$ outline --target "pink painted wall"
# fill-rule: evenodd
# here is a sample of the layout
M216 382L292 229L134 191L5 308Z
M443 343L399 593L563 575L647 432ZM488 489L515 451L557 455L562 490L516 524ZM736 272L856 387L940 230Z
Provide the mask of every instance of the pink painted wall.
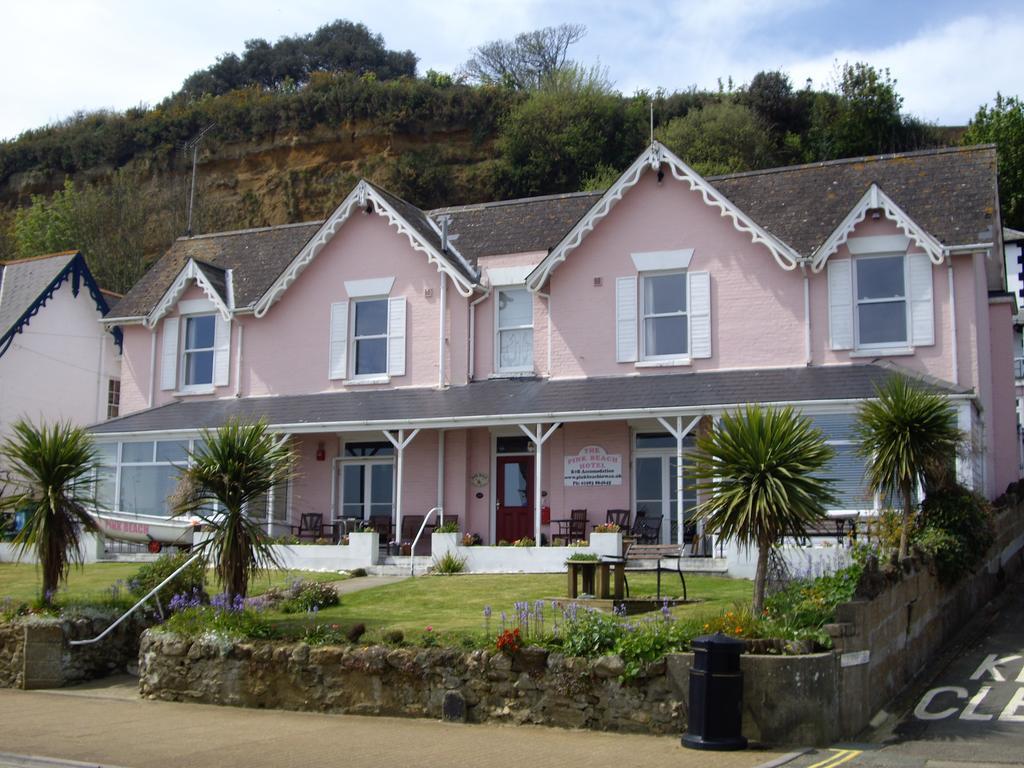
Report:
M333 462L338 453L338 444L333 435L305 435L295 438L294 445L298 455L296 476L292 482L290 516L293 524L297 524L302 513L321 513L324 520L330 520L332 516L331 502ZM316 461L316 451L320 443L324 443L325 457L323 461Z
M989 304L991 339L993 418L992 450L994 462L994 481L993 494L997 495L1003 492L1008 484L1019 479L1019 451L1013 368L1013 329L1012 304L1008 301Z
M751 243L749 235L739 233L717 208L708 207L697 193L668 177L660 186L649 170L641 180L552 275L549 285L553 298L553 377L557 378L742 367L795 366L804 364L803 321L803 290L800 275L782 270L766 248ZM615 361L615 278L637 274L630 253L694 248L690 269L711 273L712 359L694 360L690 367L651 369ZM596 276L602 279L601 287L593 286Z
M548 502L551 506L553 518L568 518L572 509L588 509L588 532L594 525L605 522L607 509L631 507L631 450L629 425L623 421L611 422L592 422L567 424L560 428L545 445L547 471L545 487L549 491ZM578 454L581 449L591 445L601 446L607 454L618 454L622 460L622 484L618 486L596 487L566 487L564 480L565 457Z
M475 379L484 379L496 373L495 344L496 302L496 290L488 298L480 302L473 310L475 314L474 368L473 373ZM533 302L533 347L534 373L538 375L549 375L547 350L548 330L548 315L547 300L535 294ZM517 254L490 256L480 260L479 265L484 271L495 268L519 266L536 266L546 254L541 252L525 252Z
M141 326L124 326L123 331L123 351L121 371L121 415L127 414L146 409L149 405L150 375L151 332Z
M398 234L381 216L353 215L263 318L246 320L243 365L243 386L247 395L294 394L346 389L342 382L329 380L329 327L331 303L349 299L345 292L344 281L389 277L396 278L389 297L405 296L407 300L406 375L391 378L390 386L436 386L438 378L438 323L440 276L424 255L411 249L407 237ZM433 294L428 298L423 295L427 288Z

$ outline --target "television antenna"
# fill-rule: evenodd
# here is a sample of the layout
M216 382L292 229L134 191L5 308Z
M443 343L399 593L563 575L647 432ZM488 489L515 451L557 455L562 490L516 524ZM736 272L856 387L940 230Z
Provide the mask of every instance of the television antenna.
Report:
M192 152L192 169L191 184L187 216L187 223L186 236L192 237L192 220L195 192L196 185L197 167L198 147L204 137L217 125L214 121L203 129L183 146L182 150L183 154L187 153L191 148Z

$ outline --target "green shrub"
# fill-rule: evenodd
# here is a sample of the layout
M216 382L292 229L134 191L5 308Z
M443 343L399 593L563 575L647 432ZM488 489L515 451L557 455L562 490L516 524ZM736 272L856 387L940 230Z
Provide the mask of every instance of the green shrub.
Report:
M191 554L186 552L163 555L153 562L144 565L125 583L129 591L136 599L141 598L167 578L187 561ZM165 603L172 595L198 593L204 601L208 599L205 590L205 572L203 563L200 558L190 565L161 590L158 595Z
M564 653L569 656L594 657L606 654L613 650L625 631L624 627L617 617L592 610L579 611L574 617L568 619L563 628L561 642Z
M366 569L360 567L356 568L349 572L349 576L352 578L359 578L368 576Z
M449 551L439 558L435 557L433 563L434 572L438 574L454 574L464 572L466 565L466 557L461 557L450 551Z
M600 556L595 553L589 552L578 552L572 554L567 557L567 562L596 562L600 560Z
M987 501L970 490L955 485L934 490L926 498L922 505L919 527L914 537L914 544L929 556L938 579L944 584L954 584L967 574L973 571L982 560L994 538L990 507Z
M536 542L532 537L527 536L519 539L513 542L512 546L519 547L530 547L535 546Z
M449 520L442 523L434 529L434 533L458 533L460 532L458 520Z
M278 606L283 613L300 613L314 611L338 605L341 601L337 592L329 583L325 582L294 580L284 592L285 599Z
M834 621L836 609L839 604L852 600L863 570L862 564L855 564L816 578L794 581L783 589L767 598L763 618L763 625L758 633L790 640L812 639L823 647L831 647L831 639L823 629L824 625ZM738 619L737 626L751 623L753 616L745 622ZM756 636L744 631L747 636Z
M169 632L191 639L195 639L204 635L213 634L229 640L247 639L269 639L276 635L272 626L258 611L247 609L239 611L222 609L206 605L187 608L172 615L163 626Z

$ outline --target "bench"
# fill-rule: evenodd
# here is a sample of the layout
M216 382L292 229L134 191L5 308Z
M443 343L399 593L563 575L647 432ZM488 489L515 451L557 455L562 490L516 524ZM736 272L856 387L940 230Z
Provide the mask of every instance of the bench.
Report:
M630 543L622 558L604 558L607 562L616 563L623 563L626 569L636 571L653 571L657 573L657 598L660 602L661 574L663 570L667 573L670 569L662 569L662 560L676 560L676 566L675 571L679 576L683 589L683 600L687 600L687 588L681 565L683 554L683 546L676 544L648 544ZM629 596L628 579L624 578L626 596ZM654 567L644 564L654 560Z
M855 515L845 517L827 517L805 526L802 532L791 535L798 546L810 546L812 538L835 538L839 546L848 543L848 535L855 541L857 532Z

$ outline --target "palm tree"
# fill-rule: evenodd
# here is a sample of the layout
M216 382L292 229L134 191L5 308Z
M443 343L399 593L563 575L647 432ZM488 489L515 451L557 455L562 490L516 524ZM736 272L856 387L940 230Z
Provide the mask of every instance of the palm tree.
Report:
M0 511L27 511L25 526L15 536L14 543L20 547L20 556L33 549L42 571L42 602L49 605L61 581L66 580L71 562L82 563L81 530L98 531L97 526L86 510L94 506L92 492L95 457L91 438L85 430L67 423L36 426L24 419L14 422L12 435L0 446L0 458L6 466L10 483L7 495L0 497Z
M211 527L212 533L201 545L206 559L213 562L213 568L230 599L246 596L250 578L260 572L280 565L272 549L270 540L259 524L246 515L248 506L290 478L295 457L286 440L269 432L263 420L251 425L233 420L215 431L203 431L203 442L190 454L190 465L182 470L183 490L172 503L177 512L198 515Z
M895 375L876 391L878 398L866 402L859 408L855 433L859 444L858 451L865 458L867 487L869 492L900 496L903 505L899 558L907 556L909 530L913 515L913 491L918 481L925 481L930 474L944 470L954 457L963 435L957 427L957 420L954 408L943 396L915 385L905 376Z
M743 546L756 546L758 554L754 587L753 610L758 615L763 609L770 548L784 535L801 533L808 524L824 517L826 505L834 501L830 482L819 474L835 454L809 419L798 414L790 407L778 408L748 404L732 414L724 414L716 428L697 438L693 471L705 500L696 509L694 517L705 520L705 531L727 538L736 538Z

